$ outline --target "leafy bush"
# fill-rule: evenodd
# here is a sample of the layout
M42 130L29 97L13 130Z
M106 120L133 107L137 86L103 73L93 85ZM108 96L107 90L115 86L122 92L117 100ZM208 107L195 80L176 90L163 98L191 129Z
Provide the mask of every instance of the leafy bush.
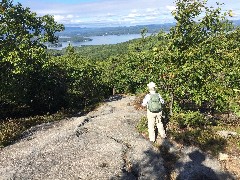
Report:
M208 124L208 123L202 114L198 111L192 112L194 111L188 111L184 113L177 113L172 116L174 117L171 117L170 121L174 121L178 124L180 128L187 127L201 127L207 124Z
M33 126L35 126L39 124L61 120L65 116L63 112L57 112L57 113L50 115L48 114L44 116L37 116L26 118L14 119L2 121L0 124L0 147L3 147L13 142L19 138L24 131Z
M139 124L138 122L136 129L137 127L138 132L143 133L147 133L148 131L148 121L146 116L144 116L140 119Z
M185 129L177 129L179 130L174 129L174 132L171 128L169 131L169 132L173 139L180 143L187 145L193 145L198 147L202 149L204 151L213 153L211 154L213 155L218 155L218 153L224 151L224 150L227 145L227 140L223 138L216 134L216 132L211 129L191 128L187 128Z
M230 105L230 110L235 113L239 118L240 116L240 90L236 89L234 89L234 92L236 92L236 97L234 98L232 98L231 102L230 100L230 104L229 107Z
M8 144L21 134L21 133L24 129L24 127L22 127L21 128L20 123L19 123L15 121L10 121L2 123L0 125L0 147L2 147Z

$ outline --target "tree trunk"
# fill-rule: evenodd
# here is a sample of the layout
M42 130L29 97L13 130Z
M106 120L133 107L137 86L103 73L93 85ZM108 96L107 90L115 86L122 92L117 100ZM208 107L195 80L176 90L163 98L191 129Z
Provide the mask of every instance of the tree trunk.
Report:
M115 87L113 87L112 91L112 95L115 95Z
M170 96L171 100L170 98L169 110L170 116L173 116L173 105L174 97L173 92L171 92Z

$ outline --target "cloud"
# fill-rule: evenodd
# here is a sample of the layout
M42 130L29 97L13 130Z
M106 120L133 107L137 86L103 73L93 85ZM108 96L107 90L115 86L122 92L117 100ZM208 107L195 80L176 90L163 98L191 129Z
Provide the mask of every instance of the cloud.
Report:
M54 15L55 20L59 23L68 24L75 24L79 23L79 26L88 24L107 25L111 24L120 25L147 24L173 22L174 20L171 13L175 8L174 0L120 0L122 1L116 0L73 0L64 1L62 0L47 0L38 1L22 0L18 0L25 6L30 7L32 11L37 12L37 14L41 16L47 14ZM227 1L234 5L226 5L222 8L225 11L231 7L233 11L234 15L235 16L231 18L240 18L240 1L232 0ZM209 0L209 4L215 4L215 0Z
M58 0L58 2L51 0L42 2L38 1L22 0L18 0L25 6L29 7L40 16L47 14L54 15L55 20L60 23L69 24L78 22L83 23L95 23L101 21L104 23L108 24L109 22L119 24L124 24L124 25L136 23L136 24L143 23L151 23L150 20L155 20L157 16L161 16L160 15L161 8L163 12L166 11L165 5L170 4L165 0L138 0L137 2L134 0L96 0L86 1L83 0L75 1L75 3L63 3L63 1ZM171 16L170 12L168 16ZM145 19L148 22L144 22ZM156 21L153 22L161 23ZM69 2L73 0L68 0Z
M177 8L174 6L166 6L167 9L171 11L175 10Z
M58 15L54 15L54 19L59 22L60 21L64 21L65 17L66 16Z

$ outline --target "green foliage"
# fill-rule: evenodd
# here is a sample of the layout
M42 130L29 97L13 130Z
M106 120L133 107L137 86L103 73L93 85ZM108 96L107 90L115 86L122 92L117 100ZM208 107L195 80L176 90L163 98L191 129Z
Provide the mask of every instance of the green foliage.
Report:
M128 53L120 56L111 57L107 69L109 75L108 75L111 79L112 85L116 88L117 92L124 93L134 93L138 92L139 93L144 91L145 84L148 80L153 79L155 73L153 74L155 68L159 68L153 64L155 64L153 54L148 52L152 49L153 38L154 40L156 36L148 36L150 37L145 37L141 39L136 40L129 44Z
M10 121L2 123L0 125L0 147L2 147L8 144L21 134L23 130L22 127L19 127L19 123L13 121Z
M173 112L185 110L197 111L199 110L210 113L224 112L229 110L229 103L236 95L232 89L239 89L240 70L239 57L239 28L233 29L232 23L227 20L227 13L222 13L221 8L221 4L217 3L218 8L207 7L207 2L200 0L195 1L187 0L176 0L176 10L172 13L177 22L175 26L171 28L169 33L161 32L155 35L149 37L145 37L146 29L142 29L142 39L137 40L129 45L128 53L120 57L115 57L111 58L108 67L113 70L109 76L112 83L119 93L137 93L146 91L146 85L149 81L153 81L157 83L160 92L166 101L166 107L171 116ZM190 118L184 123L198 124L196 119Z
M76 52L83 57L85 57L90 59L93 61L105 61L109 58L123 54L127 53L127 49L129 42L124 42L124 43L108 45L93 45L87 46L75 47Z
M205 119L203 115L200 112L196 111L188 111L186 112L180 113L176 113L172 116L170 120L173 121L178 124L178 126L182 128L185 127L205 127L203 126L211 124L211 122Z
M237 115L237 117L240 117L240 90L236 89L233 89L236 94L234 99L233 97L229 102L229 107L231 111Z
M239 53L237 53L239 42L239 38L235 35L239 33L239 29L233 30L232 24L226 19L226 14L221 14L221 10L219 7L215 9L206 7L206 1L177 0L176 3L177 7L173 14L177 22L175 27L170 30L169 34L161 39L165 38L165 43L159 43L159 45L154 48L155 52L155 58L160 61L162 65L161 68L161 86L167 94L166 97L175 101L175 103L171 102L171 104L175 104L185 106L184 102L192 102L199 108L205 104L208 104L207 111L212 111L213 108L216 111L226 111L228 108L229 99L234 95L233 88L239 87L239 83L236 79L239 75Z
M1 39L0 43L1 47L1 54L0 52L1 64L4 69L9 69L11 73L18 74L24 72L24 71L33 70L34 67L42 63L42 61L45 57L44 58L43 42L54 42L58 39L54 34L55 32L63 30L63 25L58 25L54 20L52 16L46 15L42 17L37 17L36 13L31 12L29 8L24 8L19 2L17 5L13 5L11 0L5 0L0 3L1 9L0 20L1 28L0 35Z
M0 2L1 11L0 12L0 22L1 26L0 31L0 75L1 79L0 90L0 104L7 104L19 106L27 106L29 110L39 111L59 108L58 103L61 107L61 98L57 100L57 96L65 89L61 85L65 75L59 71L57 67L47 66L48 57L45 50L44 42L55 42L57 39L55 32L63 30L63 25L55 23L53 16L46 15L38 18L35 12L31 12L29 8L25 8L19 3L14 5L11 0L5 0Z
M75 36L77 35L74 36L61 38L60 36L58 40L60 41L58 42L70 42L68 41L73 42L81 42L88 41L92 41L92 39L81 36Z
M174 131L170 130L170 132L169 132L173 138L175 140L180 143L187 145L193 145L198 147L202 149L203 151L208 152L215 156L219 154L219 152L223 152L225 148L227 145L227 140L226 140L218 135L217 135L215 131L212 131L212 129L207 129L194 128L190 129L183 129L185 130Z
M94 61L82 56L81 54L75 52L76 50L69 46L67 52L64 56L52 58L52 62L61 69L63 69L66 74L67 81L66 82L66 100L68 104L67 107L78 107L85 108L86 106L98 101L109 95L109 88L105 84L103 80L103 63Z
M0 147L2 147L8 145L16 140L21 136L24 131L33 126L39 125L39 124L51 122L55 121L60 120L65 117L63 112L57 112L57 113L50 115L49 114L42 116L36 116L27 118L15 119L8 120L1 122L0 123Z
M147 117L143 116L145 117L142 117L137 125L137 127L136 127L138 131L138 132L143 133L147 133L148 131L148 122Z

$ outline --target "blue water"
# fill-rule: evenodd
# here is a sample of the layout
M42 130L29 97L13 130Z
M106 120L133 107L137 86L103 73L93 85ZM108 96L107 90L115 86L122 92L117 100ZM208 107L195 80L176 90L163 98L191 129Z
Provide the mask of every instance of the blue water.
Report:
M100 45L115 44L125 42L133 39L140 38L141 38L141 34L128 34L124 35L114 35L100 36L96 36L88 37L92 39L92 41L80 42L79 42L73 43L75 42L70 42L71 45L73 46L90 45ZM62 47L54 48L50 48L50 47L47 49L55 49L60 50L68 46L69 45L69 42L62 42Z

